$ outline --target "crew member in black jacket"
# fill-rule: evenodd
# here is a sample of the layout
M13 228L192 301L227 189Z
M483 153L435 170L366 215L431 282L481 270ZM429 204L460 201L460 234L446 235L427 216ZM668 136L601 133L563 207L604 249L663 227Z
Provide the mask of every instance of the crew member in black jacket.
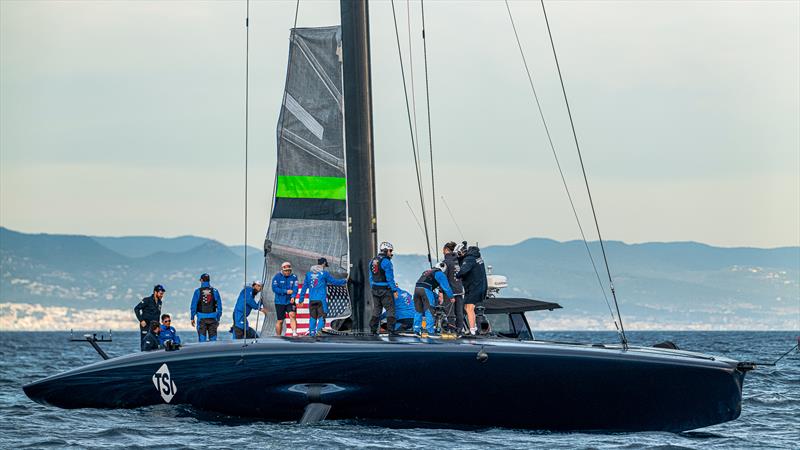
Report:
M455 276L462 280L465 293L465 307L469 324L469 331L472 335L476 334L477 330L475 310L476 305L482 303L486 296L488 287L487 277L483 259L477 246L469 246L463 254L463 258L459 257L460 263L460 269Z
M143 337L141 347L142 351L152 351L160 349L160 344L159 335L161 328L160 324L158 322L150 323L149 332Z
M149 333L151 324L154 323L158 324L160 319L162 306L162 300L165 293L165 288L159 284L154 286L152 295L143 299L134 307L134 311L139 322L140 329L141 349L144 350L145 342L144 344L145 337Z
M456 242L447 242L443 248L444 262L446 266L445 274L447 278L454 295L450 300L453 307L452 312L448 314L448 321L453 324L451 316L455 317L456 334L460 334L465 331L464 292L462 281L454 276L460 270L460 266L457 255L455 252Z

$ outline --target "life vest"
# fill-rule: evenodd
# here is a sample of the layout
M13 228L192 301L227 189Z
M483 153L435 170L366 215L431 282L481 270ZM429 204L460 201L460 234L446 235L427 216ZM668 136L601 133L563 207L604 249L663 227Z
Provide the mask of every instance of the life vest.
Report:
M387 281L386 274L384 270L381 266L382 262L387 256L380 254L371 260L370 265L370 270L372 274L372 279L373 283L386 283Z
M432 291L440 286L438 282L435 277L436 272L440 272L440 269L436 268L432 268L427 270L422 273L421 277L417 280L416 287L428 289Z
M200 290L199 297L197 305L197 313L213 313L217 311L217 301L213 289L210 285L209 287L201 287Z

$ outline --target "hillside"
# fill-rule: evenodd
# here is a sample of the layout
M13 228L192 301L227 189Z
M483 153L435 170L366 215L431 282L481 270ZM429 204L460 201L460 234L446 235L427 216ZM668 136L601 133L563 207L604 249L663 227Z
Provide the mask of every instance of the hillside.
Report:
M191 236L175 238L143 237L124 237L118 238L20 233L0 227L0 303L41 305L42 310L18 306L0 309L6 329L12 314L46 314L55 307L80 315L81 311L128 310L158 282L167 286L167 301L170 311L184 313L200 273L208 272L229 307L242 285L243 246L228 247L214 240ZM800 247L768 249L748 248L721 248L693 242L628 244L611 240L606 249L624 319L630 328L800 329ZM487 264L492 266L494 273L508 276L510 286L502 295L521 296L558 301L566 309L532 317L541 328L607 328L610 322L608 309L583 243L579 241L559 242L547 239L533 238L514 245L485 247L482 251ZM394 258L398 282L409 290L427 262L421 255L400 255ZM261 278L264 257L259 249L248 248L248 278ZM605 286L606 282L598 243L591 243L590 247Z

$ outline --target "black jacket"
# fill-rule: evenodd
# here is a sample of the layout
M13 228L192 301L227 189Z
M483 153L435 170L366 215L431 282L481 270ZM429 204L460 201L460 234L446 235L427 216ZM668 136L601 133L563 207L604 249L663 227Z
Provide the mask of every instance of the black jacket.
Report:
M464 295L464 288L461 280L455 276L460 269L460 265L457 257L455 253L449 253L444 255L444 262L446 265L445 274L447 278L454 295Z
M151 330L145 337L142 343L142 351L151 351L159 349L159 337L154 333Z
M482 301L486 296L488 286L485 266L478 247L473 246L468 248L466 253L461 263L460 270L455 274L456 278L461 278L465 292L465 301L473 300L475 302Z
M162 301L160 300L156 301L154 296L152 295L142 299L141 302L134 307L134 311L138 320L148 322L148 324L154 321L159 323L162 306Z

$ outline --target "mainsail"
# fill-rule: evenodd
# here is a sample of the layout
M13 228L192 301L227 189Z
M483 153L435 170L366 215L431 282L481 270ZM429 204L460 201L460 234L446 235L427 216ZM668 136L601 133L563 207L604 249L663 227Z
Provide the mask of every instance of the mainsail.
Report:
M274 309L273 295L269 283L272 276L279 271L282 262L290 261L301 283L305 272L321 257L327 258L333 275L346 275L349 261L348 249L345 159L344 151L342 63L341 31L339 26L314 28L296 28L291 30L289 56L284 97L277 129L277 166L275 174L274 200L265 243L265 276L264 303L268 310ZM328 320L350 316L350 303L341 301L342 293L338 291L335 296L338 301L329 302ZM269 335L274 331L275 313L267 312L261 335Z

